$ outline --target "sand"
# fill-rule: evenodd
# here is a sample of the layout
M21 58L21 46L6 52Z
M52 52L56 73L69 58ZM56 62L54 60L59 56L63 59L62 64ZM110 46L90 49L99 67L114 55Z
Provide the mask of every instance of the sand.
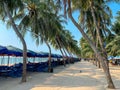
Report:
M103 71L100 69L99 69L91 63L86 61L81 61L83 62L78 62L74 64L67 65L66 67L61 66L57 67L54 69L54 73L44 73L34 72L28 73L28 75L27 82L25 83L20 84L20 82L21 78L0 78L0 90L110 90L106 88L106 82ZM110 68L113 80L117 89L114 90L120 90L120 66L110 66Z

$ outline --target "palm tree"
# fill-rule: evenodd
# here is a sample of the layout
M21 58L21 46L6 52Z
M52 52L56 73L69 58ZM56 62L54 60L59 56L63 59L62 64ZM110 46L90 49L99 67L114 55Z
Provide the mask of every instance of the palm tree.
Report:
M114 19L116 19L114 24L112 25L111 30L114 34L115 35L120 35L120 30L119 32L120 24L120 11L118 11L117 14L116 18Z
M120 28L120 21L119 21L120 20L120 11L118 11L118 16L116 17L116 20L115 23L112 25L111 29L112 33L108 35L108 37L107 37L107 46L106 47L109 56L110 55L110 56L119 56L120 55L120 50L118 48L120 48L120 43L119 43L119 40L120 40L120 32L119 32L119 28ZM113 34L112 34L113 33Z
M60 43L64 41L62 40L67 40L62 37L66 37L62 34L60 34L62 29L61 23L59 22L63 21L59 19L59 16L55 16L58 14L54 11L53 11L52 7L49 8L48 6L47 8L48 4L48 2L46 6L46 2L44 3L42 2L42 3L41 7L38 7L32 4L33 5L29 5L30 7L29 6L30 13L32 10L35 14L31 17L35 19L32 20L36 20L32 28L32 31L37 34L38 34L38 31L36 30L39 30L39 34L42 35L44 35L44 39L45 37L48 42L50 41L51 42L55 35L56 37L57 35L59 36L57 40L57 44L59 41L59 48L60 46L62 50L63 48L63 51L65 51L64 47L66 43ZM46 12L39 11L39 9L41 10L42 5L45 7ZM37 16L40 12L40 16L41 16L43 17L39 17ZM35 18L38 17L38 19ZM64 53L62 51L60 52ZM49 12L52 11L54 12ZM27 21L26 23L28 24ZM57 34L59 33L60 35ZM33 21L32 22L33 24ZM56 40L55 41L56 43Z
M66 30L60 34L62 34L60 41L61 40L62 47L65 48L66 52L67 50L69 54L72 53L78 56L79 56L80 52L80 50L78 46L77 47L77 42L78 41L74 40L74 38L68 30Z
M44 41L48 47L49 49L49 66L51 69L51 49L48 43L49 42L50 42L52 38L55 38L55 36L59 29L59 32L62 28L59 17L47 3L48 2L36 2L34 1L29 3L28 1L28 10L29 14L24 16L24 18L22 18L21 23L20 21L19 28L21 29L21 33L22 31L24 35L29 28L30 28L32 33L31 33L33 38L35 39L38 44L39 44L40 41L42 43ZM43 8L43 10L40 9ZM20 16L19 14L18 17ZM21 14L22 16L22 13Z
M14 1L12 0L3 0L5 1L1 1L0 0L1 4L0 8L1 16L3 19L2 19L4 22L5 18L9 17L8 18L10 21L11 25L13 28L13 29L21 41L23 45L23 71L22 78L21 82L26 82L26 64L27 54L26 56L27 52L27 48L26 43L23 37L16 26L16 25L13 18L11 17L17 13L15 12L22 10L23 8L23 4L21 0Z
M95 15L95 9L97 8L94 8L95 4L95 2L91 1L90 4L90 11L91 11L94 23L98 37L99 42L100 44L101 50L103 54L106 59L105 60L105 64L106 64L108 68L108 72L109 72L109 68L108 64L109 66L108 62L107 57L108 59L107 53L105 49L105 48L101 35L99 27L100 28L100 20L97 21L97 18L96 20L97 16L96 16ZM98 15L100 17L101 17L105 16L104 12L103 14L102 12L102 16L100 15ZM105 18L103 18L100 19L102 20L101 22L104 23L106 21L104 20L101 19L103 19ZM105 2L101 0L102 4ZM99 4L101 4L100 1ZM107 9L108 11L108 6ZM105 8L104 6L103 8ZM98 9L96 10L98 11ZM109 18L108 16L107 18ZM102 11L102 10L101 9L101 11ZM99 12L97 12L97 13L98 13ZM110 14L109 13L109 15L110 15ZM98 23L97 24L97 22L98 22Z
M84 38L81 38L80 40L81 52L81 56L85 58L93 58L94 54L93 50L92 50Z
M64 0L64 8L66 12L66 6L67 8L69 17L72 21L75 26L76 26L83 36L88 42L91 47L95 53L98 57L99 60L101 60L102 66L105 73L108 85L108 88L115 88L115 87L111 78L111 76L109 72L108 67L104 61L104 60L107 61L105 56L102 56L100 51L97 49L95 45L92 41L86 34L83 29L74 19L72 15L71 5L71 1L73 5L74 4L74 6L78 6L78 8L81 13L84 12L89 8L91 9L91 5L90 7L91 3L92 0L87 0L85 4L83 0L81 0L78 2L79 1L76 2L76 0ZM75 1L76 3L74 3ZM96 3L98 3L97 1ZM104 5L103 3L102 5ZM83 19L85 19L84 17ZM95 21L94 22L95 24Z
M116 57L114 56L119 56L120 54L120 48L119 50L120 46L120 42L119 44L120 36L115 36L115 37L112 41L108 43L106 47L108 54L108 55L112 56Z

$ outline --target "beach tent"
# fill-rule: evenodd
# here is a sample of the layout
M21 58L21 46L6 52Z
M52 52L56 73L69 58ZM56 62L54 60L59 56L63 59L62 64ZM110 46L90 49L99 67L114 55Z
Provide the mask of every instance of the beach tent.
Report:
M62 55L57 54L57 58L63 58Z
M41 57L43 57L44 58L49 57L49 53L45 52L38 52L39 55L40 53Z
M3 46L0 45L0 55L6 54L4 53L7 52L7 48Z
M6 54L7 50L7 48L3 46L0 45L0 56L2 56L1 61L1 66L3 64L4 60L4 55Z
M56 58L62 58L62 56L58 54L52 54L51 57Z
M10 46L6 46L7 50L6 54L8 57L8 64L9 66L9 62L10 56L21 57L24 55L22 53L24 52L22 50L13 46L9 45ZM16 60L15 58L15 62L16 64Z
M51 54L52 59L53 58L57 58L57 54Z
M27 50L27 56L30 57L37 57L37 53L31 50Z
M5 53L9 56L22 56L23 51L20 49L10 45L11 46L8 46L6 47L8 51Z
M36 57L43 57L43 54L42 54L38 52L35 53L37 54Z
M42 55L40 56L43 57L49 57L49 53L47 52L39 52L38 54ZM51 54L51 57L54 58L62 58L62 56L58 54Z

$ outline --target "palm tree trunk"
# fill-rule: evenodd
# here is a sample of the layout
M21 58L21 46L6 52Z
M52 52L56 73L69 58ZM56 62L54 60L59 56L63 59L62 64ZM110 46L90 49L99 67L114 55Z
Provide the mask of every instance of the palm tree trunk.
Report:
M68 61L68 59L69 59L67 54L65 50L65 48L63 48L63 50L65 54L66 61Z
M35 36L41 36L48 47L49 51L48 64L48 68L49 66L48 71L49 72L51 72L52 68L51 67L51 50L50 46L46 40L45 39L43 35L45 34L41 35L37 34L29 30L26 31L32 32Z
M48 46L49 52L48 65L48 72L51 72L52 69L51 64L51 50L50 46L46 40L44 40L47 46Z
M98 62L98 68L101 68L100 61L99 59Z
M107 66L108 64L108 63L107 60L108 62L107 57L107 53L103 44L103 41L101 37L98 25L96 19L94 12L94 10L91 2L91 11L93 19L97 33L99 42L100 42L100 45L102 49L102 52L107 61L105 61ZM109 70L109 67L108 68Z
M63 48L63 50L65 54L66 57L65 57L68 62L69 63L70 63L69 60L69 58L67 54L68 50L67 48ZM59 42L64 46L65 46L64 40L63 42ZM66 53L66 51L67 51L67 52Z
M66 66L65 59L65 57L61 48L61 46L59 42L58 37L56 37L56 41L60 49L60 51L63 57L63 62L64 66Z
M71 56L71 63L74 63L74 57L72 53Z
M106 71L108 75L106 78L107 78L108 86L108 88L115 88L115 87L112 80L109 70L109 65L108 67L109 63L108 65L107 54L105 48L103 44L103 41L100 35L100 33L97 23L96 18L94 12L94 10L91 2L91 11L93 18L94 23L97 31L98 39L99 37L100 47L101 45L103 55L105 59L104 58L107 69L106 67Z
M98 56L98 58L101 61L102 66L105 73L106 79L107 79L108 88L113 88L114 90L115 87L111 78L111 76L109 72L108 68L105 63L104 60L106 60L106 58L101 55L101 53L98 51L98 49L95 47L94 43L88 38L88 36L85 34L84 30L80 26L74 19L72 15L71 10L69 10L69 13L68 14L73 23L78 29L82 33L83 36L88 42L95 53ZM69 7L71 7L69 3ZM70 9L70 8L69 8Z
M66 57L68 57L66 52L64 47L63 50L65 54Z
M23 67L22 78L21 82L26 82L26 67L27 53L27 48L26 43L23 37L16 26L14 21L8 9L7 3L5 1L4 3L4 7L6 14L7 12L8 17L10 20L12 24L13 29L21 41L23 45Z
M97 59L97 55L95 53L95 57L97 61L97 65L99 69L100 67L100 61L101 60ZM98 37L96 33L96 47L98 48L98 38L97 37ZM95 37L94 36L94 38L95 38Z
M60 51L63 57L63 65L66 66L65 59L65 57L61 48L60 47Z
M71 54L70 53L68 49L67 51L69 55L68 60L69 65L72 58Z

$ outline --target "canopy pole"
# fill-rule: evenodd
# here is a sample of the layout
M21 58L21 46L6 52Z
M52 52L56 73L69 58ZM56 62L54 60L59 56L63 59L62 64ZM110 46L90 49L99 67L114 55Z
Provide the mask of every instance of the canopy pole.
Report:
M17 59L15 55L14 60L15 58L15 64L17 64Z
M3 58L1 60L1 64L2 66L4 59L4 55Z
M35 63L35 57L33 57L33 63Z
M7 66L9 66L9 62L10 56L8 56L8 61Z

